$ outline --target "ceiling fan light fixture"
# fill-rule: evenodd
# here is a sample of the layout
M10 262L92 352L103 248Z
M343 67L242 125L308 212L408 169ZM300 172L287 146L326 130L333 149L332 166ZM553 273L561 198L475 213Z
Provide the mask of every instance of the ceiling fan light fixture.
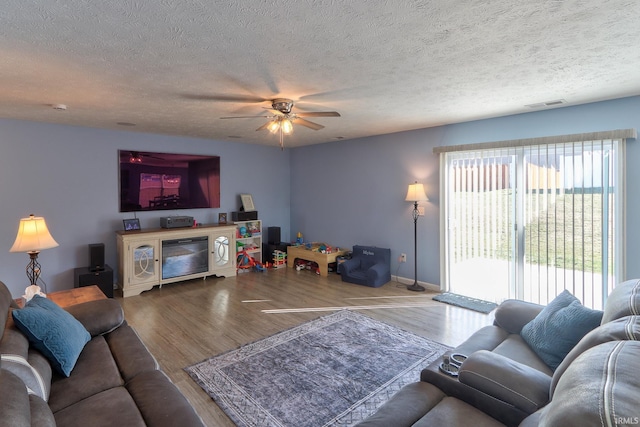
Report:
M281 124L282 130L285 135L290 135L293 131L293 125L290 119L286 118L284 119L282 119L282 123Z
M277 133L280 128L280 124L278 120L274 119L268 124L267 128L270 132L274 134Z

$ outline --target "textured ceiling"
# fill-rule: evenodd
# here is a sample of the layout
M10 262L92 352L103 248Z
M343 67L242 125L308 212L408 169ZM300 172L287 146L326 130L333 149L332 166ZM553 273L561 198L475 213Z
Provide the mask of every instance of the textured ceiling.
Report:
M295 111L339 111L342 118L323 117L310 119L327 127L318 131L296 126L293 135L285 138L285 146L298 146L381 134L530 111L526 105L562 99L571 105L640 94L640 0L481 0L465 1L443 0L259 0L234 2L215 0L33 0L4 0L0 12L0 117L273 145L278 145L277 136L255 130L267 120L263 118L220 120L220 116L263 116L270 102L235 102L222 99L242 96L269 99L285 96L296 101ZM51 108L52 104L67 104L66 112Z

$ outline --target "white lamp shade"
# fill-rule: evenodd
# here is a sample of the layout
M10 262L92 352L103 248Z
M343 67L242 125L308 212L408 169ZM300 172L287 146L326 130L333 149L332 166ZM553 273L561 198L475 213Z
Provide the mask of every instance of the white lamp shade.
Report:
M268 124L267 128L270 132L275 134L280 128L280 125L279 121L275 120L273 120Z
M414 184L409 184L407 193L405 201L417 202L418 201L428 201L428 197L426 195L423 184L415 182Z
M57 242L52 237L48 229L44 218L31 215L27 218L22 218L20 221L19 228L16 239L9 252L27 252L38 251L59 246Z
M282 130L284 134L289 135L293 132L293 125L291 121L288 119L286 118L282 120L282 125L281 123Z

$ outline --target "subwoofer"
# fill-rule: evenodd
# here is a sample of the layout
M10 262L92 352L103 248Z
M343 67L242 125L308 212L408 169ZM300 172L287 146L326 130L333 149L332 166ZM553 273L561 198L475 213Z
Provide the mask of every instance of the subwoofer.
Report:
M278 245L281 241L281 231L280 227L268 227L267 232L267 236L268 238L267 243L273 245Z
M89 244L89 270L93 272L98 271L104 270L105 260L104 262L105 254L105 248L103 243L96 243L94 244Z

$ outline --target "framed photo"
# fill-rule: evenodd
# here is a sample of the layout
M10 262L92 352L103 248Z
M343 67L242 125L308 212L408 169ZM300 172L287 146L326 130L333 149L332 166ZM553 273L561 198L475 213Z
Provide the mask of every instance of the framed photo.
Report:
M132 231L141 230L139 219L135 218L131 219L123 219L124 230L127 231Z
M218 224L226 224L227 222L227 213L219 213L218 216Z
M240 195L244 211L254 211L256 210L253 202L252 195L248 194L242 194Z

